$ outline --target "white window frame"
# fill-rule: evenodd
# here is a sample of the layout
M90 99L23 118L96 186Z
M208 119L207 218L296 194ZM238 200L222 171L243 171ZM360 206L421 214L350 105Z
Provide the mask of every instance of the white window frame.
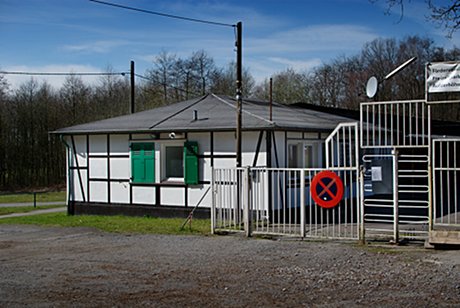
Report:
M316 147L316 153L313 154L316 155L316 160L310 168L319 168L323 167L323 149L325 141L322 139L314 140L289 140L287 144L287 153L288 157L287 162L289 168L295 168L289 165L290 158L292 146L295 145L297 146L297 156L298 154L296 168L307 168L305 165L305 147L312 147L313 151ZM300 152L299 150L298 146L300 148Z
M183 148L184 146L185 141L183 140L170 140L172 141L166 140L168 141L161 141L160 144L160 173L159 171L160 177L160 182L178 182L183 183L184 181L184 175L181 177L169 177L169 179L166 175L167 161L166 152L166 148L169 147L179 147Z

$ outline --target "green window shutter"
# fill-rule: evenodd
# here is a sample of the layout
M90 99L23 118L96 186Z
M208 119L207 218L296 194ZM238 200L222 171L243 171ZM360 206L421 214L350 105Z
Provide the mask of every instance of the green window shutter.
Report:
M155 150L154 143L132 143L131 146L131 165L132 183L155 183Z
M184 180L185 184L194 185L198 184L199 180L198 153L198 143L193 141L189 141L184 143Z

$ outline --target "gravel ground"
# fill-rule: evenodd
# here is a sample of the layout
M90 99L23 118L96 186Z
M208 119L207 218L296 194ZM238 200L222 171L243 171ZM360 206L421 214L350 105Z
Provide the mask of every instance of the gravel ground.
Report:
M420 246L378 246L374 244L366 247L348 243L290 240L247 239L240 236L177 236L155 235L125 235L106 233L87 228L47 228L31 226L0 225L0 307L30 306L39 307L88 307L154 306L159 307L324 307L374 306L393 307L460 307L460 250L427 250Z

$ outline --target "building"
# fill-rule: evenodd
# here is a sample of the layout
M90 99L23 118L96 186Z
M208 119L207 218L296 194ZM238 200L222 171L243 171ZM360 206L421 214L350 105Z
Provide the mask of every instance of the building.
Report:
M191 209L200 203L200 210L194 214L209 217L212 196L209 192L213 168L236 167L236 100L229 97L210 94L202 97L128 115L60 129L52 133L61 137L67 148L67 179L69 214L115 214L138 215L187 216ZM242 166L261 167L324 167L324 140L339 123L354 121L347 117L314 109L287 106L274 103L271 108L268 102L244 99L242 106Z

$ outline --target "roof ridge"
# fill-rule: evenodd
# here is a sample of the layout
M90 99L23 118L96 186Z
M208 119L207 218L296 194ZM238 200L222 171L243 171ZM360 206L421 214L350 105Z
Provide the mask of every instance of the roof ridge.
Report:
M177 115L181 113L191 107L195 105L205 99L209 94L206 94L206 95L202 97L195 102L176 112L165 118L161 120L149 127L149 129L152 129L157 126L168 120Z
M265 119L265 118L252 113L243 109L242 112L247 114L251 116L269 123L270 124L274 125L276 123L273 121L269 121L271 120ZM229 103L220 97L212 93L211 95L213 96L225 104L235 109L237 108L232 104ZM248 104L252 104L247 101L246 102Z

